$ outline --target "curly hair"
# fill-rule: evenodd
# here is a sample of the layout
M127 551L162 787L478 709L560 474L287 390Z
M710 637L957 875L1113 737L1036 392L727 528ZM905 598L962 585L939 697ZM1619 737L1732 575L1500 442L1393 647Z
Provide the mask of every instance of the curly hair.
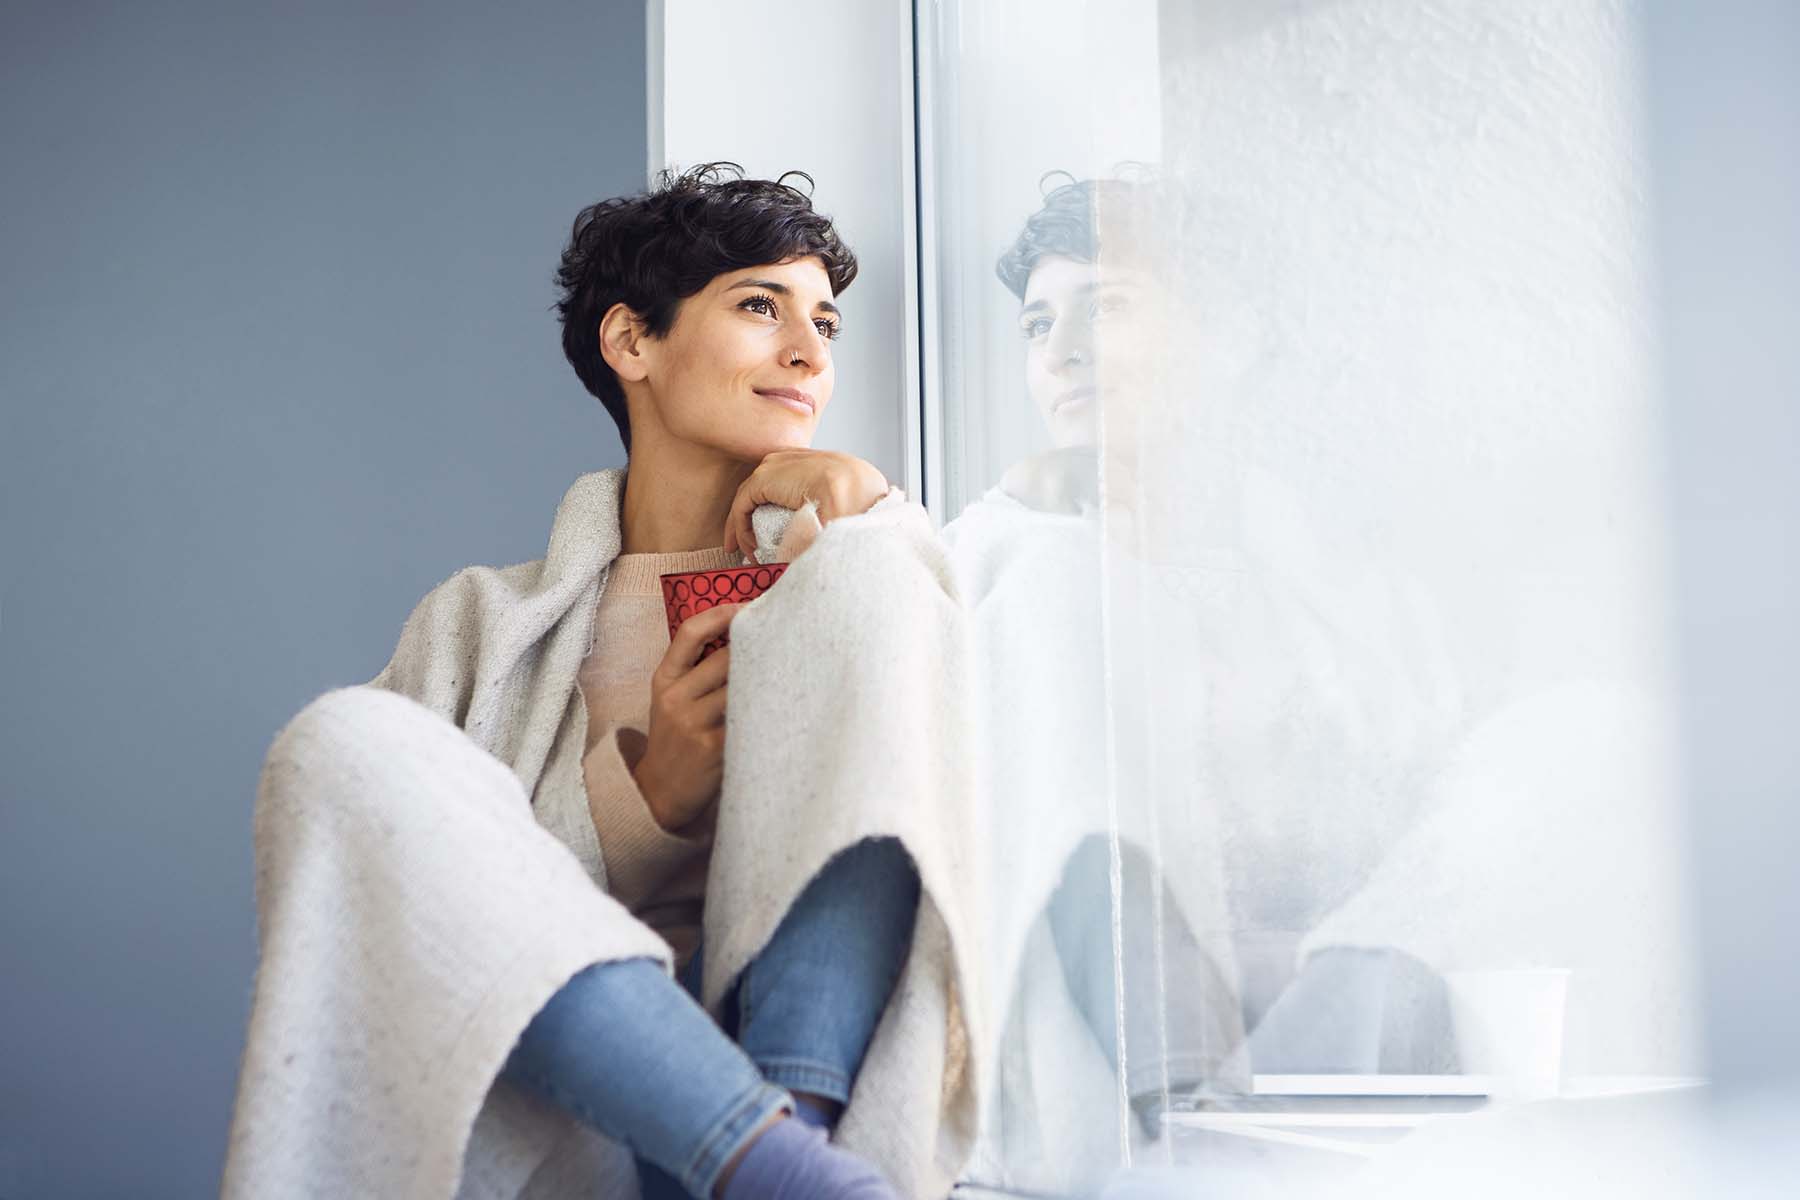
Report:
M579 212L554 279L563 296L556 305L561 320L563 352L583 384L614 419L628 455L632 442L623 388L601 353L597 328L612 305L623 302L642 320L647 335L660 338L672 327L680 304L723 272L813 255L821 260L835 297L857 276L857 260L826 216L814 211L810 195L782 182L792 174L814 183L804 172L789 171L776 180L746 179L737 163L715 161L679 172L665 168L646 193L600 201Z
M1110 260L1154 262L1164 239L1162 225L1167 220L1165 186L1153 173L1141 173L1137 178L1115 177L1078 180L1065 171L1050 171L1040 179L1040 186L1052 176L1062 174L1070 181L1044 192L1042 206L1028 218L1011 246L998 259L995 272L1002 283L1022 302L1031 273L1041 258L1055 256L1095 264L1104 252ZM1101 246L1102 226L1114 235L1107 246Z

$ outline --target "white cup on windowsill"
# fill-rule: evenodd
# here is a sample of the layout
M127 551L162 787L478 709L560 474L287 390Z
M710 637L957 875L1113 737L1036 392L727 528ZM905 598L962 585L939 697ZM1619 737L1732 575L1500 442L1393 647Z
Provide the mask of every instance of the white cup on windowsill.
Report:
M1569 970L1562 967L1449 971L1444 973L1463 1073L1491 1078L1494 1098L1521 1101L1555 1097L1560 1091Z

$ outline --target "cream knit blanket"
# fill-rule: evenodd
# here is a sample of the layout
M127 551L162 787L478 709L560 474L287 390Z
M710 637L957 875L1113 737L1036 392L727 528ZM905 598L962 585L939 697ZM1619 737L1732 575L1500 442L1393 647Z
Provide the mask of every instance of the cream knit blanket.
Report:
M495 1078L523 1027L564 980L591 963L644 956L669 964L668 946L610 897L580 772L588 718L577 683L606 569L619 551L623 468L581 475L560 501L545 558L509 567L465 567L426 595L407 619L391 661L370 683L321 695L279 731L265 758L254 815L260 958L225 1170L225 1197L636 1197L635 1175L625 1149ZM864 836L898 836L915 859L923 885L912 950L859 1075L836 1139L877 1163L906 1196L945 1196L974 1143L986 1032L972 940L980 900L966 696L967 627L952 572L926 512L894 488L868 512L832 521L775 586L734 618L726 761L706 905L705 997L711 1009L823 863ZM753 515L762 561L771 560L791 514L766 504Z

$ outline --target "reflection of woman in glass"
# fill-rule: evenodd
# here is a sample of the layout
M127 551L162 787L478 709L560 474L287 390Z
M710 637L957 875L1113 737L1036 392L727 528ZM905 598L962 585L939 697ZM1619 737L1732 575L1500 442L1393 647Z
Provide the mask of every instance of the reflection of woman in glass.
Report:
M1021 460L944 530L967 573L990 678L1032 681L1031 730L1007 737L1017 713L993 703L996 803L1066 831L1062 840L1037 836L1047 858L1067 864L1047 904L1052 948L1097 1040L1119 1046L1134 1104L1217 1102L1248 1082L1245 1072L1433 1072L1455 1069L1441 982L1421 963L1393 949L1321 945L1295 964L1300 938L1360 883L1391 842L1423 740L1404 731L1435 719L1402 675L1432 652L1407 653L1334 624L1345 607L1294 570L1291 510L1239 506L1283 493L1231 447L1231 380L1254 352L1253 321L1228 311L1201 313L1209 290L1177 276L1178 255L1163 252L1175 213L1167 185L1114 179L1073 182L1050 192L997 267L1018 302L1028 389L1052 448ZM1077 836L1083 819L1121 829L1118 866ZM1155 581L1101 624L1098 591L1138 581ZM1117 735L1110 775L1081 734L1111 721ZM1209 1065L1183 1082L1173 1066L1164 1095L1149 1087L1162 1059L1183 1060ZM1031 590L1022 581L1046 576L1050 565L1097 586ZM1088 798L1115 788L1116 812L1097 812ZM1117 905L1120 945L1100 926ZM1125 1037L1117 1037L1113 1010L1125 1014ZM1245 1038L1247 1055L1221 1056ZM1101 539L1125 553L1101 556Z
M1108 809L1107 722L1098 469L1102 406L1124 408L1132 391L1147 390L1162 322L1156 279L1137 262L1098 262L1094 197L1132 184L1086 182L1053 190L998 265L999 276L1019 299L1028 391L1052 446L1022 461L943 529L971 604L985 724L983 781L1004 890L994 901L995 1011L1003 1031L994 1110L975 1177L1048 1188L1088 1186L1118 1155L1120 1133L1113 1124L1093 1120L1100 1097L1125 1093L1129 1139L1140 1145L1159 1136L1159 1111L1200 1093L1243 1089L1242 1028L1231 984L1195 931L1220 928L1215 875L1189 863L1181 879L1161 879L1141 803ZM1127 342L1145 352L1114 369ZM1102 370L1102 341L1114 346Z
M1435 613L1396 602L1394 580L1365 575L1364 596L1380 597L1365 614L1305 572L1312 559L1303 511L1249 453L1251 423L1235 411L1258 340L1256 320L1222 293L1211 264L1183 273L1184 254L1169 239L1181 213L1181 198L1165 183L1102 179L1058 188L1032 222L1059 239L1052 246L1094 263L1045 256L1025 235L1000 270L1021 300L1021 322L1034 347L1027 374L1035 398L1056 397L1086 373L1098 378L1107 521L1123 515L1128 553L1149 560L1158 586L1142 599L1161 599L1176 581L1202 580L1204 599L1165 610L1178 625L1158 630L1146 651L1195 681L1158 696L1216 693L1214 712L1197 705L1191 733L1205 738L1203 775L1213 790L1180 806L1216 805L1232 904L1231 931L1252 1065L1269 1074L1339 1071L1426 1073L1455 1069L1442 983L1424 964L1394 948L1332 945L1309 939L1304 963L1291 960L1301 935L1352 894L1389 850L1421 800L1417 783L1458 710L1453 694L1427 692L1417 680L1443 653L1431 640ZM1015 469L1023 494L1042 506L1087 487L1086 459L1061 446ZM1035 301L1078 322L1059 342ZM1076 448L1090 430L1064 422L1059 431Z
M1026 381L1029 395L1053 446L1048 452L1019 460L1004 476L999 487L1006 495L1040 511L1087 512L1098 502L1096 457L1101 438L1102 383L1115 398L1131 381L1119 374L1130 366L1110 363L1103 381L1098 369L1099 333L1102 325L1155 320L1160 308L1149 293L1150 279L1125 264L1111 264L1103 276L1099 265L1094 200L1099 181L1065 185L1051 192L998 265L999 278L1019 299L1018 327L1026 346Z

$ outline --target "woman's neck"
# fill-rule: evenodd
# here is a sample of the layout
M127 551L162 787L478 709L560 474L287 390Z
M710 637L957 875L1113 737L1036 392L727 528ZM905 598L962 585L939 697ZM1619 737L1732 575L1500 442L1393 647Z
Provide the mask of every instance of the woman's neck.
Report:
M756 465L719 457L715 451L662 443L640 444L635 438L628 465L621 517L621 553L662 553L722 547L731 504L744 480L754 471Z

